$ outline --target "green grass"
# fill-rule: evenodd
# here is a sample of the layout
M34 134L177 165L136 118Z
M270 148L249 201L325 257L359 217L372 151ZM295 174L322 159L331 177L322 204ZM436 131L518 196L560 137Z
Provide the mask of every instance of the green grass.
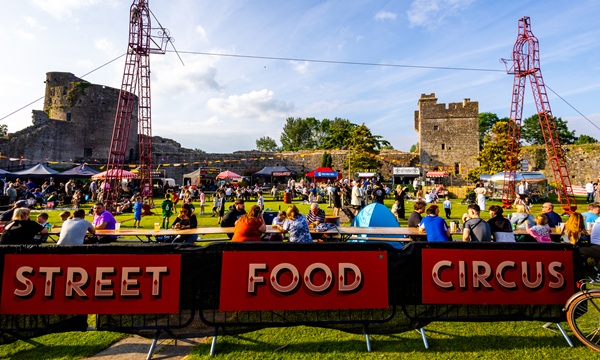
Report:
M26 340L19 340L10 344L0 345L0 359L28 360L33 359L79 359L91 356L107 348L114 343L130 335L120 333L99 331L89 331L87 332L72 332L49 334Z
M216 358L227 359L339 359L396 359L406 357L412 359L460 359L464 358L493 359L587 359L595 357L597 353L576 342L571 334L571 338L576 344L576 348L570 348L559 332L544 329L541 322L455 323L439 323L428 324L425 328L430 348L425 350L420 334L415 331L389 335L371 335L372 353L367 353L365 336L345 333L335 330L308 327L304 326L278 329L271 328L239 335L219 337L216 348ZM189 359L209 359L210 337L206 342L195 347ZM568 329L568 325L564 322L563 327Z

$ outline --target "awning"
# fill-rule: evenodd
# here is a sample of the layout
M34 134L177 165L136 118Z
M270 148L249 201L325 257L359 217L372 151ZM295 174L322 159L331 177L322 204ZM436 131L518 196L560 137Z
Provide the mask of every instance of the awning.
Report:
M426 175L428 177L448 177L448 172L446 171L428 171Z

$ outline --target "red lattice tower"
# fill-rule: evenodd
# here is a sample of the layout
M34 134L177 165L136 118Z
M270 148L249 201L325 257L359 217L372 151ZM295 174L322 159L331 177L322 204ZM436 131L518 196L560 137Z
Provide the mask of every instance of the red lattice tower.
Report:
M113 204L118 201L122 188L121 184L134 109L137 95L139 159L139 174L140 189L143 197L152 199L152 143L150 87L150 54L165 54L166 46L171 39L168 35L168 31L162 27L152 28L149 9L147 0L134 0L130 8L129 39L122 84L120 91L110 151L108 161L106 181L110 184L110 190L105 192L104 201L108 208L114 211Z
M514 74L512 99L510 119L508 127L508 143L506 151L506 156L502 200L504 208L510 208L515 198L515 182L518 159L522 121L523 103L526 79L529 79L537 109L539 120L546 146L547 156L552 169L557 188L557 194L564 211L568 213L574 212L577 207L571 184L563 149L560 144L555 122L551 110L545 85L542 76L540 64L538 39L534 36L531 30L529 17L524 17L519 20L519 33L514 46L511 60L503 59L509 74Z

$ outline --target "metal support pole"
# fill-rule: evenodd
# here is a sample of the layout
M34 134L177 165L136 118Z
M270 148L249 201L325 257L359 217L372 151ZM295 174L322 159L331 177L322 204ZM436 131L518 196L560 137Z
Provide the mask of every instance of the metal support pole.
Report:
M369 335L367 327L367 325L364 325L363 328L363 333L364 331L366 341L367 349L368 352L371 352L371 344Z
M210 355L211 357L215 355L215 351L217 340L217 336L218 330L219 329L215 328L215 332L212 341L210 351Z
M424 345L425 349L429 349L428 341L425 333L424 328L420 328L418 331L420 332Z
M574 345L573 343L566 333L562 327L559 323L555 323L555 324L559 330L562 335L565 339L570 347L574 347Z
M156 334L153 340L146 358L146 360L150 360L151 359L156 348L157 342L161 332L160 328L159 330L157 330Z

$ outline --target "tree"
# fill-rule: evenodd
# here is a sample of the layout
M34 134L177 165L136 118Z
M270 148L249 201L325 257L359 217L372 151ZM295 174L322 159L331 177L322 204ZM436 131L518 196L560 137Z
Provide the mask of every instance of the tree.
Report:
M280 139L282 146L282 150L287 151L296 151L306 149L314 149L316 144L320 143L320 139L315 138L320 135L320 129L316 129L320 126L320 122L314 118L303 119L290 117L286 121Z
M363 124L354 129L348 142L348 154L346 158L345 168L351 172L356 169L368 169L379 168L381 164L374 156L379 154L379 150L382 145L388 141L381 140L381 136L373 135L369 129Z
M333 121L325 119L323 121L323 130L326 130L326 134L322 140L322 149L341 149L347 146L348 140L351 136L352 131L358 126L345 119L335 118Z
M509 141L514 141L514 139L508 139L508 122L504 121L497 121L492 127L488 133L484 136L484 144L477 159L480 163L480 166L469 171L468 178L473 182L478 181L481 174L493 174L504 171L506 156L506 149Z
M544 138L540 124L538 115L536 114L528 118L524 119L521 130L521 137L527 144L536 145L546 144ZM575 132L568 129L567 121L563 120L559 117L555 117L554 120L559 140L561 144L573 144L576 139Z
M418 142L417 144L413 144L410 148L409 152L412 153L416 153L418 151L419 147Z
M0 124L0 137L3 137L7 135L8 133L8 129L6 124L2 124L1 126Z
M321 162L321 167L327 167L331 168L332 164L332 158L331 154L326 151L323 154Z
M508 122L510 119L506 117L501 120L495 113L487 112L482 112L484 113L479 113L478 117L479 121L479 144L481 149L484 143L484 139L485 135L489 133L495 123L502 121Z
M262 151L268 151L270 152L277 151L277 144L275 140L267 136L265 136L256 140L256 146L257 150Z
M598 140L590 136L584 134L582 135L581 135L576 139L574 143L575 145L590 144L597 143L598 141Z

